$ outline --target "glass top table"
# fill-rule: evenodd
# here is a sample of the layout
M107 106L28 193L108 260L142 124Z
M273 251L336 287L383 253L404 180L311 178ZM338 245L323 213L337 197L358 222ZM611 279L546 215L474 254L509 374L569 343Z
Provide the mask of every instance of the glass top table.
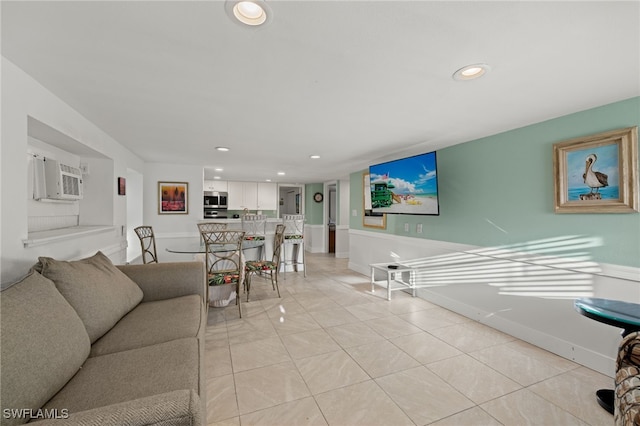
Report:
M166 252L188 254L206 253L206 245L198 239L192 239L194 240L185 241L181 243L172 244L171 246L166 248ZM242 244L242 249L247 250L255 248L260 248L264 246L264 240L244 240ZM232 251L236 248L234 244L226 244L223 243L215 245L214 251L219 252Z
M580 314L599 322L623 329L623 336L635 331L640 330L640 304L615 300L596 298L579 298L574 301L574 307Z
M636 331L640 331L640 304L628 302L598 298L579 298L574 301L574 307L581 315L602 323L623 329L622 336L626 336L631 333ZM610 413L614 415L614 390L610 389L599 389L596 393L596 398L599 405Z

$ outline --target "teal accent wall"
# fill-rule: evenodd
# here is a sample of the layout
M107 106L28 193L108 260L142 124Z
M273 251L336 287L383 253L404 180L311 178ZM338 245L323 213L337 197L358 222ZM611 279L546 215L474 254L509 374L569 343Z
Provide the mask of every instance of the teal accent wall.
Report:
M307 225L319 225L323 224L323 209L325 201L318 203L313 200L313 195L317 192L323 193L324 183L314 183L310 184L305 184L305 219Z
M597 262L640 267L640 214L554 214L553 143L612 130L640 125L640 96L627 100L580 112L443 149L437 152L440 216L388 215L386 231L362 227L362 175L365 170L350 174L350 208L359 211L358 217L350 217L350 228L488 247L524 243L548 238L578 236L586 237L590 242L583 249ZM423 234L416 234L417 223L423 224ZM410 231L404 232L404 223L409 223Z

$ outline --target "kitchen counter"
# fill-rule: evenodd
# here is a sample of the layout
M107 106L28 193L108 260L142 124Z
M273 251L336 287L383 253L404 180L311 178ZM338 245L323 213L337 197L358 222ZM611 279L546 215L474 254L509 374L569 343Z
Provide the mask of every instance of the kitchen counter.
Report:
M239 218L230 218L224 219L210 218L206 218L208 219L199 220L198 223L212 222L221 223L226 223L229 230L240 230L242 225L242 220ZM282 223L282 218L273 218L267 218L266 227L266 232L269 236L269 234L274 234L276 225Z
M206 222L210 222L231 223L241 223L241 218L231 218L227 217L229 218L206 218L198 221L199 223ZM272 218L267 218L267 223L281 223L283 219L279 218L274 218L276 217Z

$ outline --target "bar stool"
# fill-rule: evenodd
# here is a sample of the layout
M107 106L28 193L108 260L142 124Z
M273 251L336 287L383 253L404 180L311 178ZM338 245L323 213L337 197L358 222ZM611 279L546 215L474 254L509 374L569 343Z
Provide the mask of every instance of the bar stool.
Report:
M266 237L266 229L267 215L245 214L241 218L242 229L245 233L244 240L259 240L264 241ZM264 260L264 246L262 246L259 251L258 260Z
M304 215L298 214L300 215L283 215L283 225L285 225L284 238L284 258L283 262L284 268L284 278L286 281L286 271L288 265L293 265L294 271L298 272L298 264L303 266L304 277L306 277L307 268L305 262L306 257L304 251ZM287 253L290 252L291 257L287 259ZM300 251L302 254L302 260L300 260ZM290 250L286 250L288 246L291 246Z

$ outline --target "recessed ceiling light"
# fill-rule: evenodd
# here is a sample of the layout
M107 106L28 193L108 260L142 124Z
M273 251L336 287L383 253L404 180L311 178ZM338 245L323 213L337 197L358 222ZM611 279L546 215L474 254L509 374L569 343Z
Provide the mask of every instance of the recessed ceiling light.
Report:
M230 150L228 147L223 147L222 146L214 148L219 151L226 152Z
M227 0L225 7L227 9L227 13L240 23L255 27L264 24L271 17L271 12L264 0Z
M284 174L286 173L281 171L276 173L278 174L276 175L282 176L286 175Z
M310 155L310 158L313 159L318 159L321 157L318 155Z
M214 178L214 180L218 180L222 178L219 176L214 176L213 180Z
M225 169L221 168L215 168L214 170L218 172L221 172Z
M453 78L458 81L462 81L475 79L480 77L486 73L491 69L489 65L482 63L468 65L458 70L453 74Z
M271 179L267 179L264 181L268 182L271 182Z

